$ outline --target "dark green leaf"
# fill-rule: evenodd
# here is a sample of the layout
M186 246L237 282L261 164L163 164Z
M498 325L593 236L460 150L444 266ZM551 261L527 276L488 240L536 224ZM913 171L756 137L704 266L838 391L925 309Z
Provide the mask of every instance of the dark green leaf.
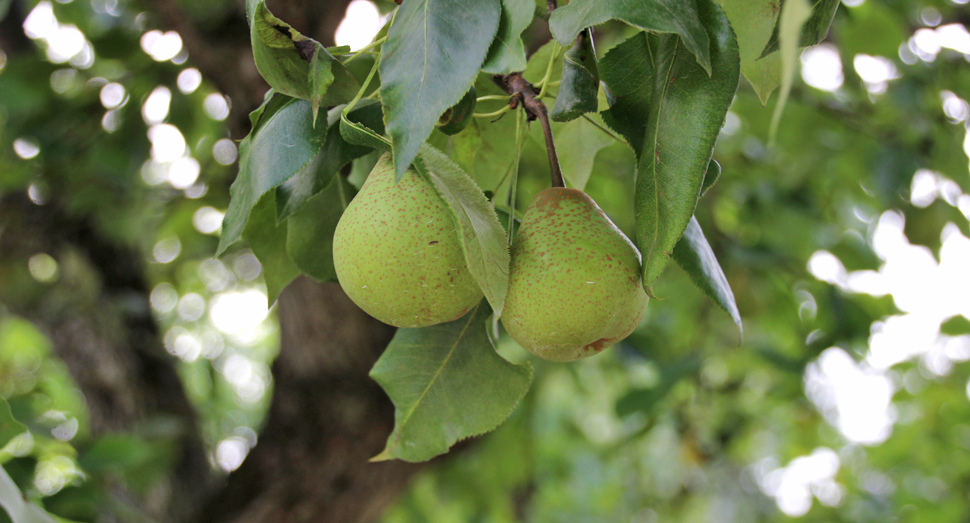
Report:
M314 114L320 106L334 105L348 102L360 87L353 75L318 42L304 36L287 24L271 14L262 0L248 0L247 8L251 29L251 39L256 66L261 75L274 90L293 97L311 101Z
M396 173L399 178L409 166L432 131L441 114L465 94L474 81L498 26L500 6L498 0L481 0L474 2L455 0L409 0L400 7L383 48L380 64L381 87L380 92L385 108L386 130L391 139Z
M804 47L815 45L825 38L841 0L812 0L812 14L802 27L800 35L799 46ZM772 33L760 56L762 59L780 48L779 32L779 26L777 22ZM783 7L785 0L780 0Z
M17 486L4 469L0 466L0 508L2 508L13 523L58 523L50 514L35 505L27 502Z
M326 189L309 199L301 209L291 215L287 221L286 249L291 258L302 272L319 281L337 281L334 268L332 242L335 229L343 212L355 194L355 190L343 177L337 175Z
M491 74L505 74L523 70L526 66L526 56L521 34L530 24L533 18L535 5L533 0L501 0L502 7L498 30L491 45L485 62L480 69Z
M687 49L695 56L697 61L709 75L712 71L709 36L698 16L698 10L692 0L643 0L632 2L621 0L573 0L569 4L554 11L549 22L551 33L561 45L569 45L582 29L614 19L622 21L644 30L662 33L674 33L680 35Z
M239 174L230 189L230 203L223 222L222 234L217 252L221 254L226 248L240 237L252 208L263 195L305 169L316 171L312 161L321 149L327 137L327 127L322 125L314 128L312 120L312 111L309 102L292 99L273 114L264 113L260 118L260 126L240 144Z
M651 83L654 65L651 61L651 51L646 34L638 33L610 50L600 62L599 66L602 78L608 89L608 99L612 100L609 109L601 113L604 121L613 129L625 137L638 158L642 152L647 123L647 116L652 98L654 87Z
M267 298L269 306L274 303L282 290L301 273L299 269L290 258L286 250L287 228L287 220L277 224L276 198L272 191L262 197L253 209L243 234L244 239L250 247L262 266L262 272L267 289Z
M285 181L276 189L277 199L278 220L282 220L299 209L312 197L331 184L335 174L349 162L370 152L373 148L349 143L341 136L339 121L343 107L339 106L328 113L326 124L328 128L324 143L315 156L308 162L307 166ZM382 109L379 102L372 100L363 100L347 115L350 121L361 124L378 133L383 133ZM324 122L317 122L319 127Z
M700 195L702 198L707 192L718 180L722 172L720 164L712 158L706 171Z
M591 33L590 29L584 29L577 39L577 43L565 54L563 71L554 106L550 115L554 121L567 121L577 118L583 113L596 112L598 103L599 75Z
M425 143L415 163L415 168L430 179L455 216L455 222L460 228L459 234L469 271L481 287L496 316L501 317L508 285L510 259L506 236L494 210L477 184L459 167L440 151Z
M495 350L487 333L489 314L488 308L483 302L465 316L455 321L424 328L399 330L369 375L381 385L395 405L395 427L384 450L372 461L395 459L415 462L428 460L447 451L457 441L493 430L506 419L528 390L532 377L530 364L514 365L502 358Z
M340 125L339 130L342 137L347 143L355 145L383 151L390 150L391 146L390 141L381 134L373 129L361 123L350 120L348 115L341 114Z
M958 315L950 318L941 325L940 332L943 334L951 336L958 336L970 334L970 320L963 316Z
M26 431L26 426L18 421L14 418L9 405L3 397L0 397L0 448L3 448L10 440Z
M775 55L759 59L777 21L780 10L780 0L722 0L721 4L737 36L741 59L741 71L754 89L762 104L765 105L772 91L780 85L781 77L780 56Z
M686 230L674 249L673 254L674 259L688 274L693 282L720 307L729 314L739 329L739 336L743 336L743 330L742 323L733 292L720 265L697 220L692 217Z
M447 135L451 136L460 132L465 128L474 120L473 116L476 105L477 91L473 85L459 102L444 112L437 123L438 130Z
M710 32L713 71L709 77L695 62L676 35L639 33L632 38L642 41L627 45L640 47L645 53L619 89L611 87L618 102L610 111L615 123L620 110L625 111L623 124L616 127L632 144L643 143L639 156L635 203L637 223L637 243L643 256L643 285L649 292L665 267L672 252L692 217L717 137L738 85L739 73L739 57L737 43L724 13L712 0L699 0L698 9L702 20ZM631 82L644 82L632 98L642 104L630 105L631 98L622 98L616 93L629 90Z

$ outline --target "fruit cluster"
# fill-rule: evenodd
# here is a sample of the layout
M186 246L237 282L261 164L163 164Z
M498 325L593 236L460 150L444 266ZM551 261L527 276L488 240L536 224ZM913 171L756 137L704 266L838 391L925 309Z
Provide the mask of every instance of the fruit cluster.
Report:
M571 361L595 354L628 336L637 327L649 300L640 282L641 256L635 247L586 193L576 189L554 187L540 192L528 207L511 248L510 280L501 321L512 338L533 354L552 361ZM454 320L464 315L482 299L483 293L468 270L454 220L430 181L410 167L396 184L391 156L382 156L359 192L345 211L335 231L333 242L334 263L339 282L350 298L367 313L384 322L399 327L421 327Z

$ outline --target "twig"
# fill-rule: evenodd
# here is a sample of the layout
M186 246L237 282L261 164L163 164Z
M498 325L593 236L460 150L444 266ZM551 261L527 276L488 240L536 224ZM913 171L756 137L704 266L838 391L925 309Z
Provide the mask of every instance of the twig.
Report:
M492 78L506 91L513 96L509 107L514 108L521 103L528 114L530 120L538 119L542 127L549 160L553 187L565 187L565 184L555 146L547 109L545 105L538 97L534 86L530 83L519 73L512 73L507 75L499 75Z

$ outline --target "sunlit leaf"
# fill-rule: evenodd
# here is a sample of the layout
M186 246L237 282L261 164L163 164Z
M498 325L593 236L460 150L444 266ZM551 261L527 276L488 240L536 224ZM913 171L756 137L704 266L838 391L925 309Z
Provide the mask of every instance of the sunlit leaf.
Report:
M574 0L567 5L556 9L552 14L549 21L550 30L557 41L563 45L571 44L581 29L603 23L612 19L620 20L641 29L654 32L679 34L687 50L695 56L697 62L708 73L712 73L712 62L717 59L712 57L709 48L709 36L692 1L676 0L644 0L633 2L622 0Z
M506 419L528 390L532 377L530 364L515 365L502 358L495 350L487 333L489 313L488 307L483 302L465 316L452 322L416 329L400 329L369 375L380 384L395 405L395 427L384 450L372 460L401 459L407 461L425 461L446 452L457 441L493 430Z
M385 106L385 120L387 132L391 139L396 173L399 178L412 162L443 112L458 101L471 87L499 25L500 0L481 0L474 2L455 0L410 0L401 5L384 44L380 63L381 99Z
M741 71L752 86L761 101L762 105L766 104L772 91L777 88L781 80L780 55L761 57L761 53L770 38L780 10L780 0L721 0L721 4L737 36L741 59Z
M825 38L841 0L812 0L811 13L800 30L792 32L800 35L798 42L798 47L807 47L817 44ZM783 27L780 18L760 56L764 57L775 51L780 49L781 43L780 34L784 34L788 29ZM780 0L782 12L787 0Z

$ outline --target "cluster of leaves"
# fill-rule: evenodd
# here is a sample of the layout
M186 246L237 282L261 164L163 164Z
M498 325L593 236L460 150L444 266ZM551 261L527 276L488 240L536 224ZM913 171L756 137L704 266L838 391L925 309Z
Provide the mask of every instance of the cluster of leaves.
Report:
M327 49L271 14L262 0L247 2L254 58L259 71L272 88L262 106L251 115L253 130L241 144L240 170L224 221L219 253L242 237L261 261L271 304L284 286L302 272L320 281L336 281L331 248L334 229L356 190L344 175L372 164L374 154L390 150L398 179L411 165L431 181L453 214L470 271L483 290L495 322L501 316L508 280L509 259L506 236L496 211L504 199L512 216L516 211L515 189L523 129L517 117L515 133L495 134L500 124L476 122L450 139L435 129L440 117L470 92L496 92L489 76L521 72L543 87L538 97L555 96L551 117L559 123L559 144L584 143L562 158L568 181L582 190L588 180L595 153L615 140L630 146L636 158L635 239L643 258L642 284L649 294L672 256L702 289L742 327L731 288L694 214L699 199L715 182L721 170L711 155L736 91L742 69L742 46L748 75L767 96L779 76L753 60L751 50L760 45L759 58L772 52L779 38L775 13L751 21L741 2L727 2L723 8L713 1L624 3L611 1L576 0L550 13L547 22L554 39L526 60L522 36L539 8L530 0L494 0L470 3L453 0L410 0L394 11L372 45L354 55L341 48ZM486 333L485 306L452 324L399 332L372 374L396 403L397 425L379 459L427 460L445 451L458 440L490 430L502 422L529 387L529 366L487 364L496 355ZM631 34L597 61L592 28L611 20L627 23ZM837 2L820 2L815 8L801 44L816 43L826 32ZM359 82L349 67L371 65L365 79ZM485 399L489 408L479 408L458 389ZM736 36L730 16L744 20L744 29ZM482 100L502 100L500 93ZM324 118L320 107L332 107Z

